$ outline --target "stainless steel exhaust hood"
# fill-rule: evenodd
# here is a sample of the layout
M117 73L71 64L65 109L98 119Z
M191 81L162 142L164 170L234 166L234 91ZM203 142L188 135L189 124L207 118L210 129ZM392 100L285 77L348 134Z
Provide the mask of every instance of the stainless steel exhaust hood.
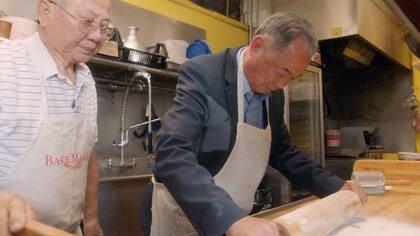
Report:
M399 20L382 0L272 0L272 7L275 12L280 11L295 11L299 13L312 23L320 41L356 36L350 40L343 53L346 56L355 60L364 65L369 65L373 55L371 50L379 52L389 58L406 68L411 69L411 53L404 40L405 29Z

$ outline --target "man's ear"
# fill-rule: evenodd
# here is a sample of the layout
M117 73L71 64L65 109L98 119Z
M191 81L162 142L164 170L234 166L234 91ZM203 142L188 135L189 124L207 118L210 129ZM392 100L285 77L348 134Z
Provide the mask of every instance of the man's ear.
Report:
M261 50L265 48L266 44L268 43L268 39L265 36L261 35L256 35L252 40L249 46L251 52L256 52Z
M40 23L41 28L42 27L47 25L51 15L51 7L47 0L38 0L38 9L37 7L38 13L38 19Z

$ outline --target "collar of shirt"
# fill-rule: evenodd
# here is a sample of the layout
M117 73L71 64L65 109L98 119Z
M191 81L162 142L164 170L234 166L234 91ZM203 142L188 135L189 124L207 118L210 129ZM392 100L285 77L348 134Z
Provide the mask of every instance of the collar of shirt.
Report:
M268 97L271 93L266 94L262 94L254 93L251 89L247 77L246 79L246 75L244 73L243 68L240 68L240 70L238 70L238 77L242 78L243 82L243 89L244 97L245 97L248 104L251 103L252 100L255 99L259 102L261 102ZM239 50L236 57L237 61L238 67L242 67L242 63L241 62L243 59L243 52L245 48L246 47L243 47L239 49Z
M25 39L23 43L26 47L31 58L35 66L39 72L41 77L48 79L52 78L56 76L61 79L67 78L59 72L56 64L45 45L40 38L38 32L29 38ZM78 63L76 66L76 72L77 82L78 83L82 82L83 83L89 79L86 79L91 77L91 73L89 69L86 65L82 63ZM79 73L83 76L77 76Z

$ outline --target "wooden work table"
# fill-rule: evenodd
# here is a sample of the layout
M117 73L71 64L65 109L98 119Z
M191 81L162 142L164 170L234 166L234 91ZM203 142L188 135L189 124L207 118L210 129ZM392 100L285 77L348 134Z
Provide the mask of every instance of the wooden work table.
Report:
M379 217L412 224L420 226L420 194L387 193L385 194L376 196L369 196L368 201L357 215L362 216ZM318 199L315 197L311 197L299 201L272 209L255 215L256 216L265 219L272 220L280 216L303 206Z
M362 208L358 214L359 216L378 217L420 226L420 162L393 161L373 160L364 160L355 162L354 170L361 171L380 171L384 174L387 184L393 186L394 189L381 195L372 195L368 196L368 202ZM255 215L255 216L271 220L316 200L316 197L311 197L306 199L272 209Z

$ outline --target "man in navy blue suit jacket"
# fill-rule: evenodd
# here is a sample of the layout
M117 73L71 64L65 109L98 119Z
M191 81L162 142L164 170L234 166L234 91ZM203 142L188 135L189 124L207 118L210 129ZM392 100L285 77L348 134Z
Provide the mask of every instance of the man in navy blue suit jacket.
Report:
M154 173L154 184L149 184L143 199L141 211L141 221L146 234L150 234L150 227L152 223L152 235L162 235L166 233L153 233L153 224L163 218L170 224L170 218L165 218L177 209L189 222L191 227L201 235L279 235L275 224L248 216L248 212L239 206L228 190L214 181L214 177L223 169L231 155L238 138L238 112L238 84L249 90L243 94L257 101L256 107L260 107L259 113L255 114L257 118L253 125L261 129L271 128L271 142L268 146L267 163L284 175L295 185L306 189L319 197L323 197L342 189L353 189L364 202L365 196L359 185L349 181L345 181L323 169L318 163L307 158L292 144L283 118L284 94L282 88L303 73L317 47L317 41L309 23L305 20L291 13L279 13L270 17L259 27L249 46L226 50L216 54L196 57L183 65L178 78L177 92L172 106L164 117L163 128L159 134L156 161L156 169ZM152 197L153 205L171 201L174 208L164 207L164 211L152 207ZM163 186L164 192L172 197L160 198L155 186ZM254 180L238 177L235 181L239 183ZM228 171L241 172L241 170L231 166ZM172 225L183 225L179 219ZM245 112L245 124L249 114ZM153 215L161 217L152 219ZM245 81L239 80L242 75ZM251 177L255 173L247 173ZM249 102L247 97L243 102ZM268 102L268 112L265 106ZM251 107L250 103L244 107Z

